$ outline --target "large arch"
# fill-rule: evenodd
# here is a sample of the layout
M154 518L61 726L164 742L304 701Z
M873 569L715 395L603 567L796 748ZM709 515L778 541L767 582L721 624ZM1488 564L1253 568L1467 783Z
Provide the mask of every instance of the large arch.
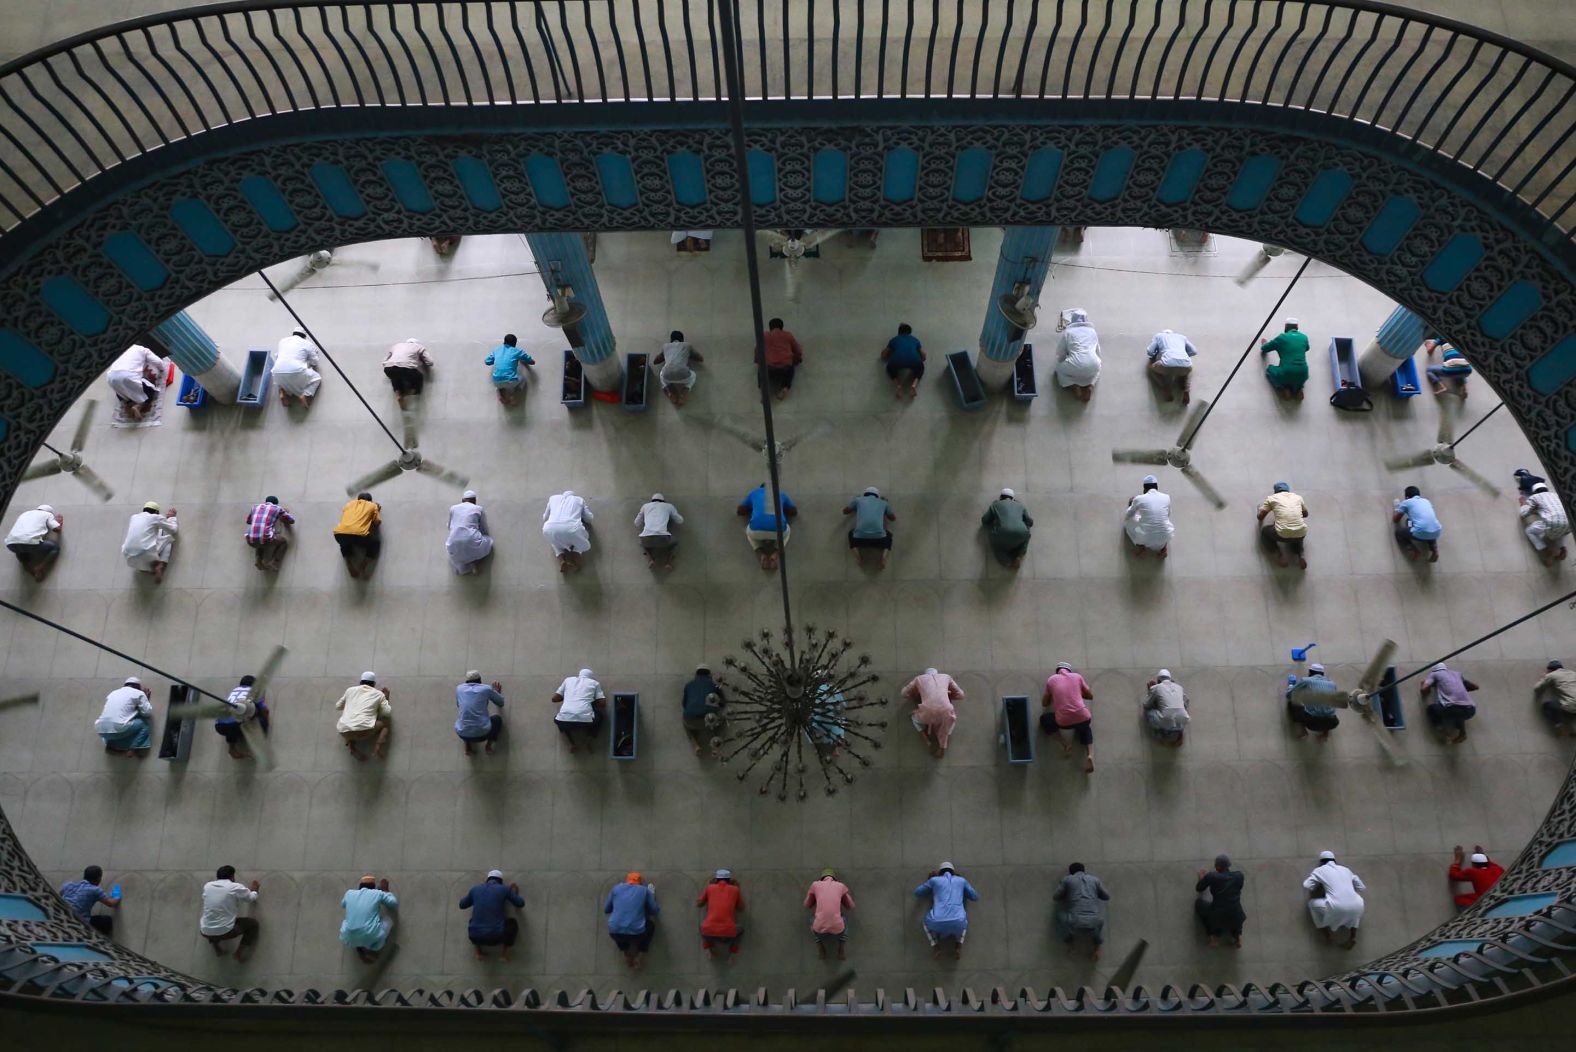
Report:
M1348 117L1235 100L763 100L750 104L750 165L757 224L790 227L1002 224L1137 225L1201 228L1284 245L1346 270L1408 306L1459 343L1510 408L1564 494L1576 492L1576 251L1547 208L1406 135ZM365 112L326 106L195 132L82 180L13 226L0 242L0 490L8 497L48 431L123 346L186 305L249 272L318 247L393 236L463 232L656 229L739 226L740 188L719 102L588 103L571 108L424 105ZM1576 952L1576 867L1542 865L1558 844L1576 839L1576 782L1568 779L1543 826L1482 905L1412 944L1340 978L1298 986L1073 1000L991 997L990 1011L1113 1011L1180 1015L1236 1010L1339 1012L1463 1004L1564 977ZM279 994L219 992L118 949L112 966L41 965L23 946L28 937L79 932L0 817L0 889L35 901L44 919L0 922L0 972L45 995L145 997L123 981L151 975L184 991L170 996L265 1003ZM535 992L504 998L440 993L392 995L385 1003L535 1007ZM1556 895L1531 915L1501 909L1514 898ZM366 1004L366 995L305 993L283 999ZM703 1011L734 1011L746 1003L737 998L693 1004ZM1464 947L1452 962L1423 952L1453 942ZM963 1007L986 1005L965 991Z

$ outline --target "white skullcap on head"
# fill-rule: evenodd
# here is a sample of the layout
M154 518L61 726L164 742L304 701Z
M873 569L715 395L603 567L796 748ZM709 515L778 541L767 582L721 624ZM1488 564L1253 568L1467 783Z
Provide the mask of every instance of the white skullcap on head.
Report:
M939 670L935 667L931 667L926 669L926 675L934 675L939 674Z
M467 489L462 493L462 499L476 499L477 495L476 491Z
M1336 856L1331 850L1323 850L1318 856L1320 861L1334 861Z
M1007 498L1015 498L1015 491L1011 488L1004 488L1000 492L1000 497Z
M1168 669L1162 668L1157 671L1157 679L1164 680L1169 680L1173 677L1171 673Z
M715 871L714 879L723 880L731 879L731 870L724 868L722 868Z
M1299 323L1298 319L1294 317L1287 317L1284 321L1285 325L1296 327Z
M466 682L481 682L481 674L479 670L473 670L466 671Z
M416 343L420 342L419 338L412 336L407 338L406 342Z
M878 497L880 496L880 492L878 488L874 486L869 486L864 489L863 494Z
M1309 665L1309 672L1314 673L1323 674L1325 671L1325 667L1320 663L1314 662Z
M1150 474L1145 476L1142 480L1142 485L1158 485L1158 481L1157 476Z
M53 515L56 511L52 506L45 504L39 506L37 510Z
M370 670L362 672L359 682L364 683L371 684L376 682L376 676L375 672Z
M578 676L582 678L591 678L593 674L592 669L588 668L581 668L579 671Z
M665 502L665 498L663 494L658 492L652 494L651 499L652 501Z
M504 875L500 869L492 869L487 874L487 879L502 879Z
M123 685L141 687L143 682L136 676L130 676L124 680Z
M1086 310L1080 307L1078 308L1071 308L1068 313L1072 323L1086 322L1088 318Z
M1473 853L1470 857L1470 862L1477 864L1487 864L1489 860L1486 854L1480 852L1478 853Z

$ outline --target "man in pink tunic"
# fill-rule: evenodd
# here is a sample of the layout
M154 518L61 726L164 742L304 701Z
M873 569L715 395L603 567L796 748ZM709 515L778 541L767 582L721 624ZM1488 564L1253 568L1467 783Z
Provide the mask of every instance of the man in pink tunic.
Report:
M837 941L837 960L845 960L846 926L842 911L855 908L848 886L838 880L832 868L823 869L820 878L811 885L804 902L804 908L814 910L811 930L816 942L820 959L826 959L826 945L828 941Z
M944 754L951 733L957 720L954 702L966 696L953 678L932 667L909 682L900 693L904 698L919 702L911 718L912 725L927 739L932 755L938 758Z
M1084 746L1086 753L1084 768L1086 774L1094 771L1092 723L1092 716L1086 702L1094 698L1088 683L1066 662L1059 662L1054 673L1048 678L1042 698L1042 707L1047 710L1041 714L1040 723L1046 734L1053 735L1061 746L1064 757L1071 755L1072 749L1061 732L1070 731L1077 743Z

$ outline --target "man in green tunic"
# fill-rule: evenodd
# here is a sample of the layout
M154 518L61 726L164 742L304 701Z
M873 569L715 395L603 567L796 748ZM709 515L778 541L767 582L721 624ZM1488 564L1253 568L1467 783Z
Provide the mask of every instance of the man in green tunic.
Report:
M1014 570L1019 569L1028 547L1033 520L1022 504L1016 500L1015 493L1011 488L1003 488L997 500L992 503L982 519L993 553L1002 564Z
M1279 363L1266 366L1266 376L1281 398L1296 400L1302 400L1304 385L1308 378L1307 355L1310 340L1298 330L1298 319L1289 317L1285 322L1283 333L1261 344L1261 355L1276 351Z

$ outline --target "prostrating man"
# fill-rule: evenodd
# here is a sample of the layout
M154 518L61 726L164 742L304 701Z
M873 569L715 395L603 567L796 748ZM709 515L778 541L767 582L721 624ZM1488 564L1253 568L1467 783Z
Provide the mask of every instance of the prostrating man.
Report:
M1463 847L1457 844L1453 850L1453 860L1447 875L1449 882L1467 884L1470 889L1454 894L1453 899L1458 912L1465 910L1475 904L1504 874L1504 867L1489 858L1481 845L1476 845L1470 859L1470 866L1462 865L1466 860Z
M126 677L122 686L107 694L104 707L95 724L95 731L105 743L105 751L130 757L145 758L151 746L152 728L152 704L138 676Z
M1190 721L1189 701L1183 687L1174 680L1170 671L1163 668L1158 670L1155 678L1147 682L1147 694L1142 706L1146 724L1155 740L1173 747L1184 745L1186 727Z
M941 956L941 942L949 938L954 940L954 959L961 958L968 928L967 901L978 901L978 894L969 881L956 873L952 863L944 860L914 892L916 898L930 898L931 904L921 923L934 959Z
M1067 946L1067 955L1071 956L1075 953L1074 943L1077 935L1086 935L1091 939L1092 947L1089 957L1093 962L1099 959L1103 943L1104 913L1100 904L1111 899L1099 878L1087 872L1082 862L1075 862L1069 865L1068 874L1062 878L1052 897L1057 906L1054 915L1054 924L1057 936Z
M662 569L672 570L677 541L671 531L672 524L682 524L684 520L674 505L667 501L662 493L656 492L637 512L633 523L641 528L639 540L649 568L656 568L658 553L663 557Z
M1055 374L1060 387L1071 388L1080 401L1087 403L1091 399L1093 387L1098 380L1101 369L1100 347L1097 332L1089 321L1087 312L1081 308L1073 308L1063 312L1064 325L1058 343Z
M246 675L240 678L238 685L229 692L225 701L231 713L215 720L214 728L226 741L230 757L237 760L251 758L251 753L247 747L243 725L255 722L263 734L269 734L270 713L265 697L255 692L255 676Z
M1392 521L1396 526L1395 533L1396 540L1409 559L1415 561L1425 548L1429 554L1429 562L1438 562L1438 539L1442 533L1442 526L1431 502L1422 496L1417 486L1407 486L1404 492L1404 499L1395 500Z
M1241 895L1245 880L1243 872L1231 870L1229 857L1224 854L1216 855L1213 870L1199 870L1195 891L1197 895L1194 904L1195 913L1205 932L1210 947L1218 947L1220 937L1229 937L1231 948L1240 949L1242 932L1245 922L1245 913L1241 904Z
M1131 497L1124 518L1124 528L1127 538L1134 547L1136 557L1142 558L1151 550L1161 559L1167 558L1169 542L1174 534L1174 527L1170 517L1171 497L1159 490L1157 477L1151 474L1143 477L1141 494Z
M707 912L700 926L703 948L713 960L716 955L715 949L718 945L727 947L729 963L736 961L744 928L737 921L737 914L745 908L741 888L727 868L717 870L696 901L697 908L705 908Z
M897 335L888 340L879 357L885 362L886 375L895 383L896 397L902 398L906 386L910 398L916 397L918 384L924 375L926 356L919 339L913 335L912 327L906 323L900 323Z
M394 925L394 916L391 911L397 910L398 900L390 891L390 884L387 878L379 880L369 873L361 878L357 887L347 890L341 901L344 914L339 933L340 942L354 949L362 963L371 964L377 960L385 946Z
M1284 323L1284 331L1270 340L1261 343L1261 355L1277 354L1279 362L1267 366L1265 370L1266 377L1281 398L1299 401L1303 399L1303 388L1308 378L1307 354L1310 340L1300 331L1298 318L1287 318Z
M370 670L362 673L359 682L345 691L333 707L342 713L336 724L336 728L348 751L359 761L366 759L357 748L357 742L371 739L374 745L374 755L381 760L386 759L388 741L391 733L391 695L388 687L378 688L376 674Z
M911 723L926 741L933 756L939 758L944 755L957 718L954 702L965 698L964 692L952 677L931 666L922 674L913 678L901 691L902 698L917 702L915 711L911 715Z
M1545 566L1552 566L1554 561L1565 559L1567 553L1564 540L1571 532L1571 525L1562 501L1540 480L1533 484L1529 492L1519 498L1519 514L1524 524L1524 533Z
M501 683L496 681L489 686L483 683L480 670L469 670L464 682L456 687L457 718L453 728L464 745L464 755L469 756L474 754L473 744L483 743L485 753L491 754L500 735L503 723L501 712L505 704ZM490 712L490 705L501 711L495 713Z
M834 940L837 944L837 960L845 960L846 924L842 911L854 909L855 905L847 885L838 880L834 868L825 868L818 879L810 885L803 906L814 911L811 927L812 936L816 942L819 959L826 960L826 943Z
M223 865L216 870L216 879L205 884L201 894L202 904L199 931L212 947L216 956L223 956L225 952L223 944L232 938L239 936L240 941L233 955L236 961L243 961L256 942L260 931L260 924L255 918L239 916L240 904L257 901L261 883L254 879L248 887L235 881L236 869L230 865Z
M640 966L649 950L654 934L656 918L660 912L654 885L645 884L639 871L630 871L623 882L613 887L605 899L603 910L608 917L607 925L610 936L619 950L623 953L628 967L634 970Z
M1190 403L1190 384L1192 369L1192 358L1198 353L1196 348L1185 336L1170 329L1166 329L1155 334L1146 350L1149 361L1149 373L1159 387L1162 400L1169 402L1174 400L1174 388L1179 386L1183 405Z
M156 584L161 583L171 557L175 537L178 531L175 508L171 507L167 513L162 513L157 502L147 501L141 510L130 517L121 552L128 565L138 572L151 573Z
M513 882L505 886L501 870L491 869L483 883L473 886L459 902L458 908L472 910L468 925L468 937L473 946L476 959L486 959L484 947L501 946L500 958L506 962L510 960L510 952L518 937L519 921L514 917L508 915L507 906L512 905L517 909L524 909L524 903L518 884Z
M897 518L877 487L866 487L861 496L855 498L844 507L843 515L855 515L855 521L848 534L849 549L856 562L862 564L864 550L874 550L879 552L879 566L884 569L887 565L893 540L892 535L886 524Z
M747 494L736 508L736 514L747 519L745 534L763 570L774 570L778 567L777 528L780 521L782 528L782 542L785 547L791 537L791 526L789 521L797 517L797 507L786 491L781 491L776 514L771 510L772 502L765 482L764 482Z
M700 364L705 360L685 339L684 334L678 330L672 330L668 341L651 364L659 369L659 382L664 393L676 408L682 407L687 401L697 377L690 363Z
M477 493L473 490L464 490L461 502L449 508L445 548L451 566L457 575L474 575L480 562L489 556L493 548L493 540L490 535L484 509L477 502Z
M588 751L598 734L603 722L606 696L601 685L593 676L591 668L581 668L577 675L566 678L550 700L561 707L554 717L554 724L567 741L571 755L579 751L575 737L576 731L586 734Z
M1366 889L1360 877L1348 868L1336 862L1334 852L1327 850L1320 852L1319 862L1302 884L1308 895L1308 908L1315 927L1321 930L1326 941L1332 941L1333 934L1348 928L1351 934L1342 948L1350 949L1355 945L1358 930L1365 908L1365 902L1360 892Z
M1319 745L1327 742L1330 731L1340 724L1334 701L1341 695L1335 681L1328 677L1322 664L1310 663L1306 677L1290 676L1285 694L1289 719L1298 727L1297 739L1305 739L1313 732Z
M543 514L543 534L551 545L561 573L580 569L584 555L592 547L587 527L595 518L584 499L569 489L550 498Z
M60 539L63 528L63 516L55 512L52 506L45 504L20 513L5 541L5 545L37 582L43 581L60 550Z
M406 408L408 399L422 394L427 373L435 364L425 347L417 338L412 337L389 346L383 361L383 371L390 381L400 408Z
M255 550L254 564L259 571L279 571L282 557L289 544L289 538L283 531L283 527L293 527L296 521L289 511L280 507L278 497L270 495L266 497L263 503L252 506L246 520L246 543Z
M1306 522L1309 514L1305 501L1292 491L1288 482L1278 480L1273 487L1273 492L1261 502L1256 514L1260 527L1261 540L1275 555L1278 567L1289 566L1288 553L1295 555L1300 568L1307 569L1304 547L1308 528Z
M526 385L526 375L520 371L520 364L530 367L535 365L534 359L522 349L518 347L516 335L511 333L503 336L503 342L486 356L483 363L492 367L491 380L500 401L505 407L512 407L518 404L519 393Z
M792 386L797 366L804 360L802 348L792 333L785 329L781 318L771 318L768 323L768 329L764 336L765 363L767 367L769 383L776 388L775 396L779 401L786 398Z
M1479 690L1479 686L1442 662L1433 665L1421 685L1421 695L1426 704L1426 714L1432 726L1443 735L1446 744L1462 744L1467 738L1465 723L1475 715L1476 709L1469 693Z
M1472 374L1473 368L1464 354L1447 341L1437 336L1424 341L1423 347L1429 364L1425 367L1426 376L1432 383L1432 391L1436 396L1446 394L1450 383L1457 384L1456 392L1464 402L1467 395L1468 381ZM1438 366L1431 362L1437 352L1441 356Z
M982 518L982 525L986 530L989 544L998 562L1014 571L1020 568L1030 542L1033 520L1023 504L1017 501L1014 489L1003 487L997 500L991 504Z
M160 391L164 387L169 362L146 347L134 344L121 354L109 368L106 379L127 417L134 421L140 420L152 409Z
M1552 660L1547 663L1545 672L1533 686L1534 701L1538 703L1541 714L1549 724L1555 736L1562 737L1572 733L1572 725L1576 723L1576 671L1566 669L1560 660Z
M379 556L381 549L380 527L381 523L381 509L368 492L362 492L344 505L339 522L334 529L333 534L350 575L354 580L370 575L371 565Z
M1076 742L1084 746L1085 752L1084 772L1088 774L1094 771L1092 723L1092 715L1086 702L1095 698L1087 681L1066 662L1059 662L1053 674L1047 679L1042 696L1042 708L1047 709L1040 715L1040 725L1044 732L1055 737L1065 758L1072 754L1072 748L1061 732L1070 731Z
M724 720L722 713L725 701L708 665L702 663L696 667L693 678L682 689L681 716L684 729L697 756L701 755L704 742L709 743L712 758L718 758L721 739L721 730Z
M319 388L322 376L316 371L319 351L303 331L295 329L291 334L280 340L277 346L271 377L279 392L281 404L288 407L294 400L304 407L309 407Z
M103 870L97 865L89 865L84 870L82 879L68 882L62 886L60 894L76 917L107 938L113 934L114 918L107 914L95 914L92 909L100 903L110 908L118 908L122 900L119 895L102 888Z

